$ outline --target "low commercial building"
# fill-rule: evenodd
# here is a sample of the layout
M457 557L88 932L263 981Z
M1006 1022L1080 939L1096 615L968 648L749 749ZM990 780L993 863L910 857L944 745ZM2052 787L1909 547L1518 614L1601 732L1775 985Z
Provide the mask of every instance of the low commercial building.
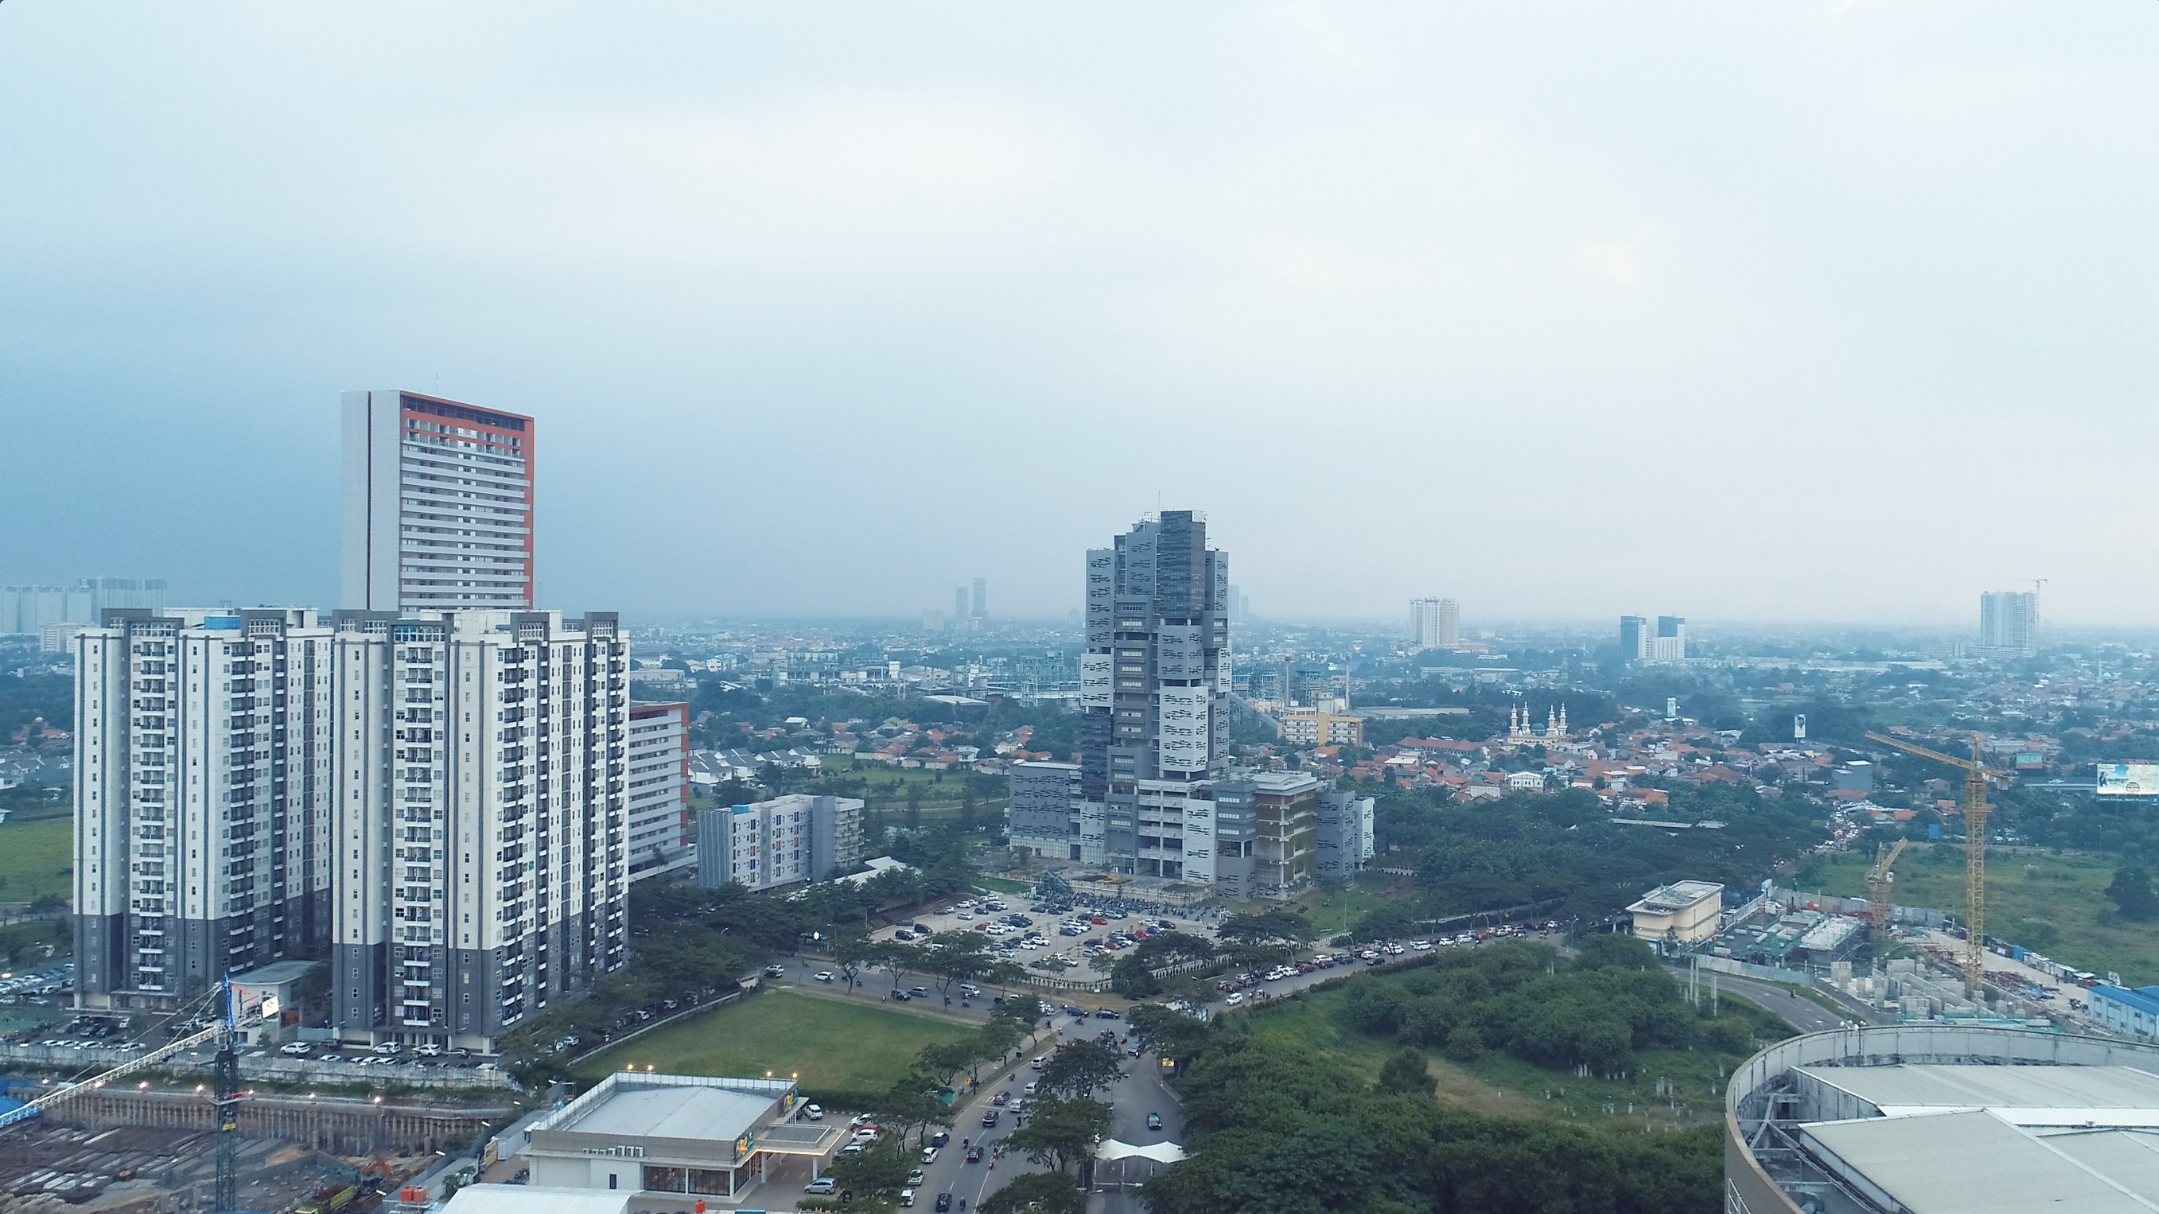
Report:
M1361 746L1363 742L1363 719L1357 716L1336 714L1325 709L1299 709L1284 713L1280 719L1283 741L1294 745L1319 746L1344 744Z
M2091 1014L2109 1029L2124 1035L2149 1039L2159 1036L2159 985L2129 989L2103 984L2090 989L2087 997Z
M2159 1168L2153 1167L2152 1129L2159 1124L2159 1047L2107 1039L2009 1028L1899 1025L1855 1027L1788 1039L1757 1054L1737 1069L1726 1095L1724 1208L1727 1214L2019 1214L2045 1209L2074 1209L2083 1214L2146 1214L2159 1207Z
M700 810L698 818L699 884L708 889L731 883L757 890L822 879L838 867L849 867L860 861L863 800L830 796L790 794L758 803Z
M617 1072L581 1097L532 1125L520 1157L528 1162L531 1185L545 1188L618 1192L641 1196L708 1197L734 1203L766 1179L775 1156L807 1157L812 1179L845 1135L844 1123L797 1122L792 1119L802 1099L790 1079L763 1080Z
M1719 883L1689 880L1664 885L1650 891L1627 908L1632 916L1634 934L1639 938L1654 943L1696 944L1711 939L1716 934L1722 905L1723 886Z

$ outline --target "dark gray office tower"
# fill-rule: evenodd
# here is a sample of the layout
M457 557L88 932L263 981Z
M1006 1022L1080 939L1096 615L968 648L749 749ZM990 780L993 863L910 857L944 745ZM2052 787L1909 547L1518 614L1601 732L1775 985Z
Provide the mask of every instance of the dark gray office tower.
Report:
M1649 622L1645 617L1633 615L1622 615L1619 622L1619 648L1623 661L1650 657L1652 634L1649 629Z
M1226 699L1230 680L1227 554L1207 548L1204 516L1194 511L1166 511L1117 537L1112 548L1089 551L1086 558L1087 651L1082 656L1083 749L1080 776L1082 854L1122 871L1176 878L1185 875L1183 821L1187 793L1221 769L1227 750Z

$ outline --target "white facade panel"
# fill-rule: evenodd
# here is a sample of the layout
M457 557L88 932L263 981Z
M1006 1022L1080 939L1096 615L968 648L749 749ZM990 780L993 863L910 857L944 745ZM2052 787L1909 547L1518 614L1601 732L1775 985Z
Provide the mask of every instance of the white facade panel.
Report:
M1082 708L1108 708L1112 705L1112 656L1108 653L1082 653L1080 657L1080 687Z
M1208 767L1211 737L1209 709L1213 693L1210 687L1162 687L1158 693L1158 762L1165 771L1202 771Z

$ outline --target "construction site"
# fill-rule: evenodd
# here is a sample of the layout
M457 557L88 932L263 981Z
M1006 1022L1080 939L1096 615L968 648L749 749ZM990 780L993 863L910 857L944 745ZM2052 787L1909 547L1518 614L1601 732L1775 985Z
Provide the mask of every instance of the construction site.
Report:
M228 979L214 988L209 1026L95 1073L9 1079L0 1109L0 1214L72 1210L137 1214L253 1210L321 1214L379 1210L383 1197L468 1155L479 1156L492 1128L508 1124L516 1110L501 1090L418 1094L396 1090L358 1094L242 1086L237 1047L242 1032L278 1015L276 997L247 993ZM199 1064L204 1049L215 1050L207 1072Z
M62 1210L118 1214L173 1214L218 1210L218 1105L204 1093L131 1087L96 1091L56 1105L39 1116L0 1130L0 1214L54 1214ZM468 1152L515 1111L509 1106L448 1107L432 1100L423 1105L368 1098L257 1094L241 1100L233 1156L236 1209L282 1211L301 1209L366 1211L378 1208L382 1196L445 1158ZM17 1099L36 1094L33 1086L10 1089Z

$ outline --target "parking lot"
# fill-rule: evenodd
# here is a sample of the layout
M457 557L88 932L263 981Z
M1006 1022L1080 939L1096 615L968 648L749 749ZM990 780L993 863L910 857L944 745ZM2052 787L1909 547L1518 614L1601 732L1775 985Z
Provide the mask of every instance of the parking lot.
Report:
M1089 962L1098 957L1113 961L1119 954L1155 932L1173 930L1211 938L1215 918L1194 919L1185 911L1132 907L1115 900L1044 901L1018 896L1007 898L992 896L940 903L874 935L879 939L935 947L941 938L957 932L977 931L989 938L996 956L1047 977L1065 976L1080 981L1102 980L1107 971L1091 968Z

